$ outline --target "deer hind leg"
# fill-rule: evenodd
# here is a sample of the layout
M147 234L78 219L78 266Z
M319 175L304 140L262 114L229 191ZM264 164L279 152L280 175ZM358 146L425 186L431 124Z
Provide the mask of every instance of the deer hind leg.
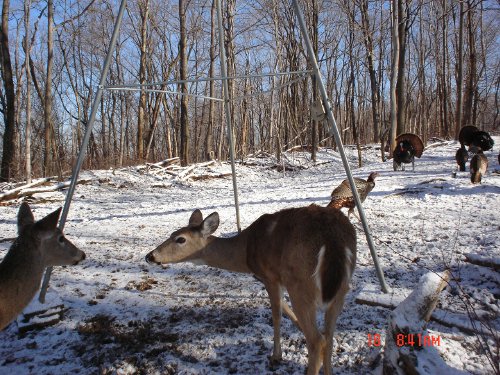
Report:
M280 339L280 330L282 307L283 298L281 285L277 284L278 283L264 282L265 286L269 296L271 305L273 326L274 336L274 340L273 353L271 357L271 362L280 362L282 358L282 355Z
M342 310L344 303L344 299L349 289L348 287L342 286L333 300L329 304L326 310L325 315L325 333L326 347L323 355L324 375L331 375L332 361L333 341L333 337L336 327L336 323L339 316Z
M314 293L304 293L315 289L316 285L311 285L309 290L308 286L301 285L297 285L288 288L288 290L293 308L297 317L299 324L304 334L308 351L308 364L307 375L317 375L321 367L323 354L326 344L325 339L317 327L316 316L317 305Z
M287 302L285 301L283 301L282 305L283 311L290 319L299 330L302 330L299 323L297 318L295 314L289 306Z

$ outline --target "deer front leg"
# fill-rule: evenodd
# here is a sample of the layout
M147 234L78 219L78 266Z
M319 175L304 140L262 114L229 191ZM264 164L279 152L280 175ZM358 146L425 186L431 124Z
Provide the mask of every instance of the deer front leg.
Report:
M264 283L269 296L271 305L273 326L274 336L274 340L273 353L271 357L271 362L273 363L280 362L282 358L282 354L280 342L280 330L282 307L282 290L280 285L268 282Z

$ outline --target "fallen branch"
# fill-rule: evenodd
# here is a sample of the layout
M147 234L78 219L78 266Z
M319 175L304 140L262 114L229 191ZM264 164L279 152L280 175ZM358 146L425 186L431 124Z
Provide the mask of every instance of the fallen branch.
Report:
M454 143L454 141L447 141L439 139L436 138L436 142L428 145L425 147L424 151L429 149L443 146L448 145Z
M22 186L0 195L0 202L3 201L17 199L27 196L31 196L38 193L51 192L65 189L70 186L71 181L68 181L57 183L54 185L45 186L41 187L36 187L44 184L48 182L51 178L46 178L36 182ZM88 183L92 179L82 179L78 181L77 180L77 184Z
M176 157L172 158L166 159L156 163L147 163L143 165L135 166L136 170L140 170L145 169L149 170L151 168L156 168L167 167L172 165L179 164L180 160L179 157Z
M422 193L426 191L426 189L420 188L414 188L410 187L410 188L397 189L400 190L395 192L384 196L383 199L392 197L394 196L398 196L408 194L418 194Z
M190 179L194 181L204 180L220 178L223 178L231 176L231 173L222 173L218 174L212 174L196 175L192 175L188 177Z
M450 275L446 272L439 274L431 272L422 276L416 289L402 302L396 308L390 315L385 344L383 370L384 374L433 374L448 373L452 370L444 361L439 354L434 345L440 345L440 338L430 335L425 327L438 301L439 295L448 283Z
M429 184L435 182L444 182L447 180L443 178L434 178L429 180L428 180L420 182L419 184L418 182L418 185L422 185Z
M196 168L196 165L191 165L183 170L177 174L177 178L182 179L187 179L189 174Z
M31 183L19 186L13 189L7 191L1 194L0 195L0 201L10 200L13 199L17 198L19 193L24 189L28 189L42 185L50 181L54 178L52 177L48 177L40 179L39 179Z
M481 266L486 267L492 268L497 271L500 270L500 258L488 258L477 254L469 253L470 254L465 254L465 260L470 263L473 264Z
M394 309L407 298L410 293L407 289L396 289L386 294L381 294L377 287L368 286L360 291L356 297L355 301L356 303L371 306L377 306L392 309ZM491 336L490 332L484 332L478 324L473 324L469 316L462 313L457 313L446 310L439 309L432 312L430 319L431 320L447 327L454 327L466 333L471 334L483 333Z

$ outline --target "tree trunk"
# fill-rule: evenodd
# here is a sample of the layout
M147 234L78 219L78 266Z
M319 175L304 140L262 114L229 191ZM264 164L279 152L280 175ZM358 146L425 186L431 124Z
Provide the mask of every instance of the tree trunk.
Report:
M188 104L188 97L187 82L182 82L180 85L181 98L180 96L180 158L182 166L187 166L189 163L189 150L188 146L189 142ZM179 68L180 76L181 81L187 80L187 52L186 19L185 15L186 15L184 0L179 0L180 37L179 43L180 69Z
M211 160L215 158L214 144L213 140L214 118L214 100L209 100L208 116L208 120L205 141L205 160ZM209 78L214 78L215 64L216 52L215 48L216 42L215 27L216 29L215 6L215 0L212 0L211 11L210 47L209 54L210 61L209 68ZM215 92L215 81L212 79L209 83L209 96L214 98Z
M408 0L406 0L403 6L403 0L398 0L398 33L399 43L398 53L399 51L396 89L397 97L396 96L397 104L397 110L396 114L397 120L397 133L399 134L404 133L407 127L405 123L406 119L406 95L407 97L406 89L405 62L407 34L407 25L409 21Z
M447 53L447 33L446 29L447 21L447 14L446 1L448 0L443 0L442 28L442 91L441 89L442 95L443 126L444 134L446 137L450 136L451 131L450 130L448 122L448 108L447 104L448 98L447 83L446 79Z
M310 32L314 51L315 57L318 61L319 38L318 31L318 25L319 19L318 13L319 13L317 0L312 0L311 19L311 28ZM312 161L316 162L316 156L318 145L318 120L311 120L311 157ZM312 75L311 79L312 89L312 104L314 105L318 99L318 93L316 76Z
M15 91L12 68L10 57L8 34L9 26L8 27L10 0L4 0L2 8L2 25L0 38L1 47L2 69L2 77L5 91L6 103L4 109L4 123L3 150L0 177L0 181L9 181L12 177L14 165L15 146L14 142L15 120Z
M25 33L25 62L26 84L26 113L25 143L26 145L25 154L26 164L25 162L26 181L28 184L32 182L31 157L31 84L30 61L31 46L30 41L30 11L31 1L29 0L24 2L24 11Z
M400 108L397 108L396 79L398 74L399 58L400 55L399 50L399 42L398 29L399 19L398 4L399 0L392 0L392 28L391 26L392 34L392 55L390 83L390 120L391 124L390 143L390 153L391 157L396 146L397 126L397 112Z
M139 79L139 83L142 85L146 83L147 46L147 27L149 16L149 0L144 0L139 3L141 22L141 33L140 56ZM144 155L145 129L146 119L147 97L147 92L141 89L139 100L137 134L137 156L138 162L142 162Z
M475 125L473 120L474 96L476 91L477 61L476 43L474 29L474 19L475 9L471 5L470 0L466 2L468 7L467 12L467 25L468 37L469 57L468 68L464 98L463 109L464 107L463 115L462 126L469 125Z
M52 104L53 100L52 93L52 83L53 61L54 53L53 49L54 9L53 0L47 0L47 10L48 14L47 19L48 26L47 37L47 60L45 85L44 108L44 176L49 176L54 174L53 144L54 134L54 127L52 119Z
M459 133L462 126L462 104L463 96L462 98L463 76L463 32L464 14L464 10L463 1L460 1L459 28L459 34L457 64L457 79L456 83L457 89L457 98L456 113L455 120L456 118L455 134L457 140Z
M380 123L379 109L380 97L379 89L377 81L376 72L374 65L374 57L373 38L370 26L368 10L368 0L363 0L360 6L361 11L363 38L366 50L366 56L369 76L370 78L370 87L373 130L373 136L372 141L375 142L379 141L381 136L380 127L379 123Z

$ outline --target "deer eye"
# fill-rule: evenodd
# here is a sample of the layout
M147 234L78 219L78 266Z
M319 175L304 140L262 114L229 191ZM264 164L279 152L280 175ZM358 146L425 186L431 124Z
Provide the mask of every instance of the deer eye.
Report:
M177 237L175 240L176 243L180 244L184 244L186 241L187 240L183 237Z
M64 237L63 235L59 235L57 239L57 241L61 244L65 243L64 242Z

